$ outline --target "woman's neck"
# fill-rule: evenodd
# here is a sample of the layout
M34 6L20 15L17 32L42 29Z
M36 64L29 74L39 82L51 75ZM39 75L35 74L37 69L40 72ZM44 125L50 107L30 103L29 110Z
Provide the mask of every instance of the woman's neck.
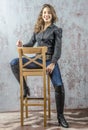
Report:
M52 24L50 23L45 23L43 30L46 30L47 28L48 27Z

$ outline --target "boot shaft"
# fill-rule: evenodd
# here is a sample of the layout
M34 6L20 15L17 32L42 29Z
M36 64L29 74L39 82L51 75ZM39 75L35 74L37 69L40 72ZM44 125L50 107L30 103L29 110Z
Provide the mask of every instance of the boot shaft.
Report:
M56 105L57 115L58 118L59 114L63 114L64 109L64 105L65 95L64 90L64 86L59 86L55 87L55 95Z

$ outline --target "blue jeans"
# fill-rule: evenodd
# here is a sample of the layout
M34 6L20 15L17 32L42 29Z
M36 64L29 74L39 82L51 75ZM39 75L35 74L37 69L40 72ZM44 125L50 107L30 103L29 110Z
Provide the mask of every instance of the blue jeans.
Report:
M53 86L63 86L63 84L60 71L58 63L57 62L53 71L50 75L50 76ZM11 67L15 67L13 68L16 69L16 72L19 73L18 70L19 72L19 58L17 58L13 59L10 63ZM40 68L40 66L34 63L30 63L30 65L27 65L27 68L34 69L32 68L36 69ZM48 66L51 62L51 60L47 60L46 62L46 66ZM22 59L24 64L25 63L28 61L26 58L25 58ZM41 59L37 59L37 60L40 64L42 61ZM13 73L14 73L14 72L13 71Z

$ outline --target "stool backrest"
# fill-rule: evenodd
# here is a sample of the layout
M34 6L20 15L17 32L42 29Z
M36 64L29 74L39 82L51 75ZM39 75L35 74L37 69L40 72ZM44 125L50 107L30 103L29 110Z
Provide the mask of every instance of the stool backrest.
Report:
M19 58L20 64L20 69L23 69L27 67L27 65L31 64L29 63L34 63L40 66L42 68L40 69L45 69L46 67L46 57L47 47L18 47ZM23 64L22 59L24 56L27 60L27 62ZM35 54L35 55L34 59L33 57L31 58L32 57L28 57L30 56L26 54ZM38 59L41 58L42 59L42 63L37 62L36 60Z

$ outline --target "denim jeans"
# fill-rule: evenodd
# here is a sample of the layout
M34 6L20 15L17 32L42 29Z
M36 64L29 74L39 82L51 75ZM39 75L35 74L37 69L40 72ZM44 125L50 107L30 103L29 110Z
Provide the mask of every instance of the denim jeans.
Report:
M63 86L63 84L60 71L58 63L56 63L55 67L52 73L50 75L49 73L53 86ZM16 68L18 71L19 71L19 62L19 58L17 58L13 59L10 63L11 67L13 66L16 67L14 66L18 67L18 68ZM26 69L27 68L34 69L32 68L36 69L41 68L40 66L34 63L30 63L30 65L27 65ZM51 60L47 60L46 62L46 66L48 66L51 62ZM23 63L27 63L25 62L29 61L25 58L22 59ZM37 59L38 62L41 63L42 63L42 60L41 59ZM19 72L18 72L18 73L19 73Z

